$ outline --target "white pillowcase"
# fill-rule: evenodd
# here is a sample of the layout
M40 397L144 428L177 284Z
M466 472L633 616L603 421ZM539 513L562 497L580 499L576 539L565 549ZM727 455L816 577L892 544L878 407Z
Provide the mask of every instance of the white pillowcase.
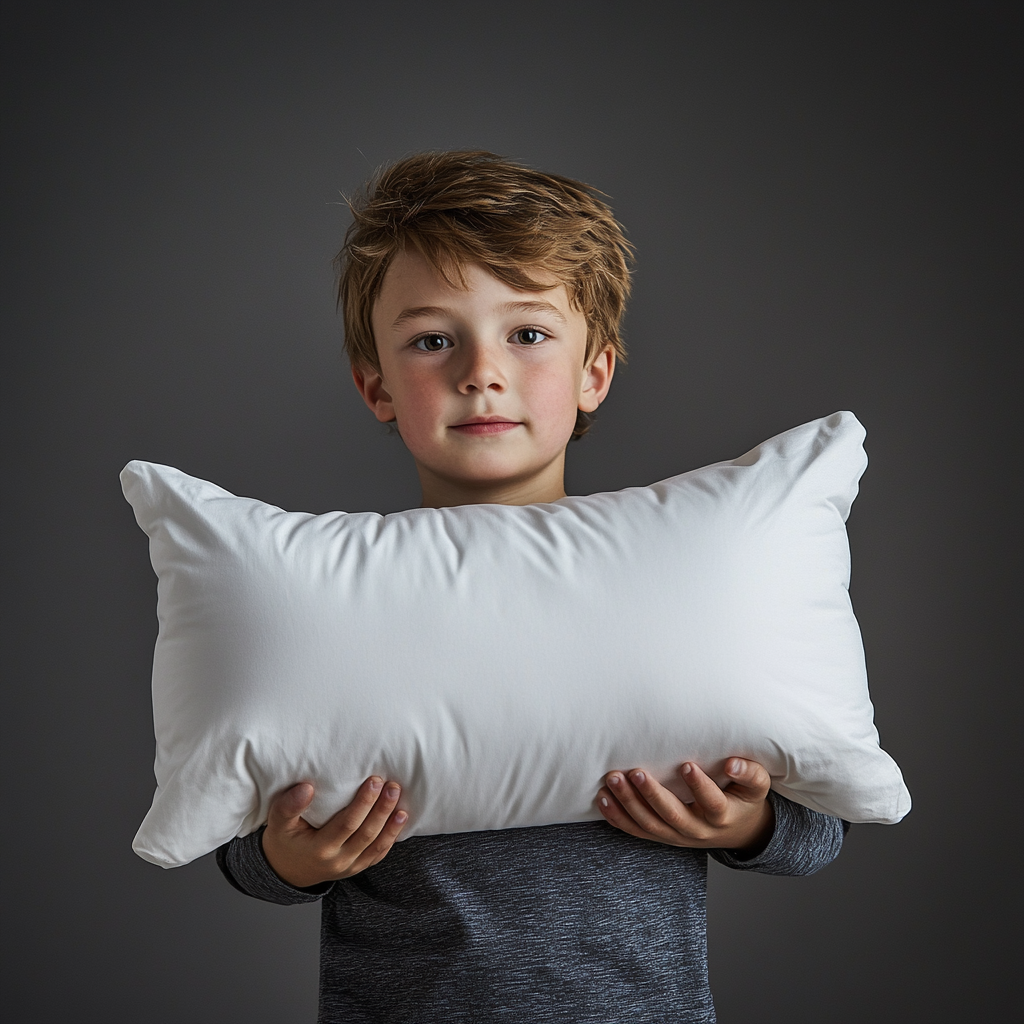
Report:
M777 791L809 807L853 821L898 822L911 802L897 764L878 746L858 626L848 597L849 553L844 523L865 465L862 427L851 413L839 413L780 434L741 457L647 486L523 507L488 505L413 510L390 515L289 513L164 466L132 461L121 474L123 490L149 540L158 583L159 630L153 673L157 792L133 845L140 857L166 867L184 864L265 823L271 797L299 780L312 782L317 793L305 817L318 827L350 801L362 780L373 773L400 781L410 818L402 837L596 819L595 795L607 770L643 766L683 797L690 796L675 770L692 759L720 779L724 758L738 754L766 765Z

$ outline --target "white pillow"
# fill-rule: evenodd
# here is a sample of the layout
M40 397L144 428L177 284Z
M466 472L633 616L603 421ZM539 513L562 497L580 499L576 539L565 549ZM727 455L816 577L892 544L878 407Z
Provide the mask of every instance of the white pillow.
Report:
M595 795L609 769L644 766L683 797L689 796L675 769L692 759L720 778L725 757L741 755L765 764L778 792L811 808L855 821L898 822L911 802L896 763L878 747L859 631L848 597L849 553L844 523L865 465L862 427L851 413L839 413L780 434L741 457L643 487L523 507L483 505L392 513L290 513L160 465L132 461L121 474L124 492L149 540L158 583L159 630L153 673L157 792L133 845L140 857L166 867L181 865L261 826L273 795L301 780L317 789L306 818L319 827L374 773L400 781L410 818L402 837L596 819Z

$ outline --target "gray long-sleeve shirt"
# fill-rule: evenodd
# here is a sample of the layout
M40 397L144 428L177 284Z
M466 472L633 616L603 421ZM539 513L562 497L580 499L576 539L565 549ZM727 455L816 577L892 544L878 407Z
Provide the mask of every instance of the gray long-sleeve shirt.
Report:
M262 852L262 830L221 847L216 860L229 881L246 894L283 905L321 900L320 1022L419 1024L495 1021L708 1024L716 1019L707 977L706 910L707 853L729 867L772 874L808 875L832 861L841 847L845 824L772 794L776 826L769 844L758 856L742 861L727 851L682 849L640 840L600 822L413 838L396 844L382 862L352 878L300 891L284 882L272 871Z

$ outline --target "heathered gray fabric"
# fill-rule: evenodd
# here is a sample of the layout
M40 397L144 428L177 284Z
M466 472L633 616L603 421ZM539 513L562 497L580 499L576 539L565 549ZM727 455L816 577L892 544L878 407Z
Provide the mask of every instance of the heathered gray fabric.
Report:
M706 924L705 920L707 853L640 841L601 822L417 838L398 843L380 864L350 879L304 891L279 880L263 857L260 831L218 850L218 862L231 884L254 897L286 905L323 899L319 1022L430 1024L491 1021L544 1022L660 1022L707 1024L716 1020L707 977ZM810 874L834 859L842 844L843 824L772 794L777 826L769 846L757 857L742 861L723 850L709 853L729 867L775 874Z

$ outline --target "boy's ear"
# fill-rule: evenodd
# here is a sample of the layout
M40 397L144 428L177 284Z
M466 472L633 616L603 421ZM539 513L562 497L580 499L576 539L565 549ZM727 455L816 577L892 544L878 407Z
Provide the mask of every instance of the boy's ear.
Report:
M595 358L585 370L581 390L578 407L581 411L589 413L596 411L605 398L610 388L615 368L615 352L611 346L606 346Z
M393 422L396 418L392 398L386 389L380 372L371 367L352 364L351 369L354 382L364 401L380 422Z

